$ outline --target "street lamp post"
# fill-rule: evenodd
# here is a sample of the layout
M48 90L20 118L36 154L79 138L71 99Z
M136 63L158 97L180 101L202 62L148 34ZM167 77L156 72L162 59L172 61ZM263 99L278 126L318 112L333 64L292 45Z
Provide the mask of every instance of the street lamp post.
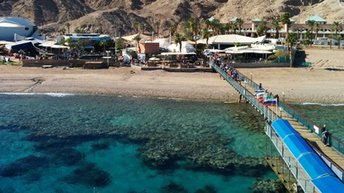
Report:
M286 93L282 92L283 103L285 103L285 94Z

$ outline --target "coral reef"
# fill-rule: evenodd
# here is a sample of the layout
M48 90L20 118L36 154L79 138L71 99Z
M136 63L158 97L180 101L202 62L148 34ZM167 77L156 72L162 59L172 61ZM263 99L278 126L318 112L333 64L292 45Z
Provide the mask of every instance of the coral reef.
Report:
M93 164L89 163L84 163L81 165L76 169L70 175L66 176L63 180L71 184L81 184L85 186L94 187L104 187L110 184L111 182L111 175L106 172L98 168Z
M279 180L263 180L257 179L257 180L254 185L252 189L252 192L255 193L286 193L287 191L283 185Z
M29 156L19 159L12 163L1 167L0 170L0 176L4 177L8 177L21 176L27 174L31 171L34 171L40 168L47 166L49 163L49 159L44 157L39 157L31 155Z
M163 187L161 189L160 193L188 193L186 189L183 189L185 188L179 185L174 182L170 182L170 183Z

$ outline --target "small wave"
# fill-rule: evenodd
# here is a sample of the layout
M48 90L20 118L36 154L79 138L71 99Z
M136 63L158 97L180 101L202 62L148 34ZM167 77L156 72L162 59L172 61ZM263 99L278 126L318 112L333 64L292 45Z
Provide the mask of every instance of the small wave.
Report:
M310 105L325 106L336 106L334 107L340 106L344 106L344 104L342 103L336 104L332 104L318 103L313 103L307 102L305 103L301 103L301 105Z
M68 93L24 93L16 92L18 93L14 92L1 92L0 95L12 95L25 96L40 95L45 95L53 97L62 97L69 96L73 96L76 94Z

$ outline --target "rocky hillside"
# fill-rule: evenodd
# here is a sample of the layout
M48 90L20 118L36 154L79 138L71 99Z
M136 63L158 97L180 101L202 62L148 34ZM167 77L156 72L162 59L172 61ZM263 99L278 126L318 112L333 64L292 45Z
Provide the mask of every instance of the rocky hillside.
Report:
M236 16L241 17L245 20L250 20L256 18L268 18L286 12L291 13L297 22L302 22L311 15L317 14L323 17L329 21L344 21L344 5L340 5L339 0L172 0L69 0L0 0L0 16L19 16L28 18L44 29L49 31L58 31L65 27L66 22L70 23L70 32L74 31L76 28L91 32L103 32L115 35L137 32L142 27L147 33L156 28L156 23L159 22L162 30L166 29L167 24L172 20L179 21L186 20L191 17L206 18L214 16L224 22L228 21L229 18Z

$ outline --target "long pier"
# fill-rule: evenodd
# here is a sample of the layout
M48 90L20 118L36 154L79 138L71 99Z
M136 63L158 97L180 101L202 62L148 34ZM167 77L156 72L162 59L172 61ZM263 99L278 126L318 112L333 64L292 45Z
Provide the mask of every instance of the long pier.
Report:
M273 125L273 123L283 120L289 122L291 126L316 153L321 158L320 160L332 171L325 175L316 178L324 178L329 176L334 177L340 181L339 186L344 187L344 142L332 135L331 135L329 140L330 146L325 145L321 140L321 134L320 127L312 121L299 113L287 104L280 101L277 106L266 106L259 102L254 93L260 87L250 79L239 72L237 80L232 79L229 75L212 61L211 60L210 64L214 70L220 74L240 95L245 100L265 118L266 122L265 132L272 142L276 150L278 151L280 158L272 157L268 157L267 160L269 164L284 184L289 192L299 192L299 187L305 192L323 192L316 181L306 172L308 172L299 161L300 157L293 156L292 153L285 143L283 138L277 134L276 129ZM280 172L276 166L283 165L282 170L288 169L288 172ZM344 188L340 190L344 193ZM325 191L329 193L333 191ZM307 152L303 154L310 154Z

